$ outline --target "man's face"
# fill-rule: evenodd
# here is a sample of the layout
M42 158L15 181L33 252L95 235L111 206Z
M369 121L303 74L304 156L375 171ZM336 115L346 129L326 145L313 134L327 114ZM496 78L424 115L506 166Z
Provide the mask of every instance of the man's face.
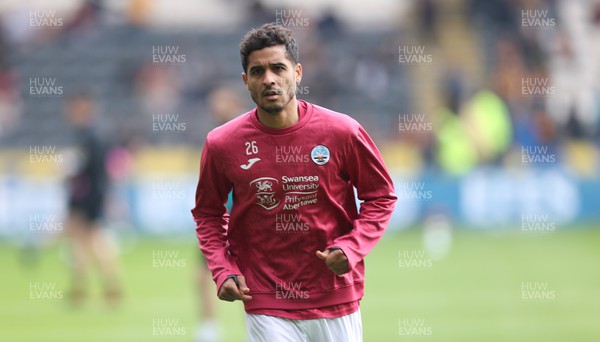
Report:
M251 52L248 58L248 62L247 73L242 73L242 78L254 102L267 113L274 114L280 113L295 97L296 88L302 77L302 70L300 64L293 65L286 55L286 48L282 45L276 45Z

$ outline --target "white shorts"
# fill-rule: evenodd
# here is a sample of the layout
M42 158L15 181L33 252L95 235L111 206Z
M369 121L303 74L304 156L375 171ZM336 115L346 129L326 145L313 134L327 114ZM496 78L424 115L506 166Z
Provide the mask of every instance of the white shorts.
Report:
M328 318L305 320L296 320L264 315L246 314L246 326L249 338L249 342L350 342L362 342L362 326L360 310L353 313L336 318Z

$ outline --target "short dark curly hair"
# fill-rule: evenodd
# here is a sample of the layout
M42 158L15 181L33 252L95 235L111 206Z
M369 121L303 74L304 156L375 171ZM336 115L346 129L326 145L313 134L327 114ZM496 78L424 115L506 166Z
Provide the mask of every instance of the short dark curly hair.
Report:
M248 32L240 42L240 53L241 61L244 72L247 72L248 62L248 57L251 52L265 48L278 45L282 45L286 47L287 57L295 66L298 62L298 46L292 35L292 31L280 25L277 25L273 23L263 24L259 29L254 28Z

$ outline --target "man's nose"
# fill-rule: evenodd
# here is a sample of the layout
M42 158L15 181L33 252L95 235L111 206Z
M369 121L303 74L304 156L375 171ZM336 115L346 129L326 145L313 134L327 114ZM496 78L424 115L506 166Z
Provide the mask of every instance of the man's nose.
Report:
M263 79L263 84L268 86L269 85L273 85L275 84L275 80L276 78L274 73L269 70L266 70Z

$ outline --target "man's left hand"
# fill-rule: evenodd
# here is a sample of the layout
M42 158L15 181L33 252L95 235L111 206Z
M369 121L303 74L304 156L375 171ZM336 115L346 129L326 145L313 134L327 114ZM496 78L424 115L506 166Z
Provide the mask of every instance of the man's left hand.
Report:
M319 259L324 260L328 268L338 275L344 274L344 273L348 272L348 260L345 254L341 249L337 249L333 250L326 250L323 252L317 250L316 255Z

